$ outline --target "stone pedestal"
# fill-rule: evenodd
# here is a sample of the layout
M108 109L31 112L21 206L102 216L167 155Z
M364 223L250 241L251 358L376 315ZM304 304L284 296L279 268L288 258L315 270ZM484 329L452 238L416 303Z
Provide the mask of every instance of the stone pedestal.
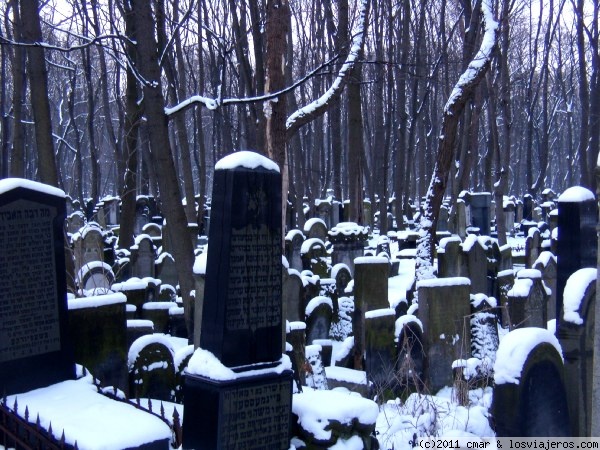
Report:
M186 403L203 406L194 408L186 408L183 424L183 449L228 449L239 448L261 450L265 448L284 450L289 449L290 415L292 400L292 371L286 371L280 374L257 375L233 381L218 381L196 375L185 376L184 395Z

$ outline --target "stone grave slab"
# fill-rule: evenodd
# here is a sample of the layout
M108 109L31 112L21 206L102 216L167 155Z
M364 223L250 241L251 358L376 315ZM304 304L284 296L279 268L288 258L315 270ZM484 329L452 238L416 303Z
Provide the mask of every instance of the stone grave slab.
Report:
M68 334L65 258L64 247L64 224L66 215L65 194L59 189L26 180L10 178L0 181L0 288L2 295L0 302L0 384L4 394L23 392L75 377L75 366Z

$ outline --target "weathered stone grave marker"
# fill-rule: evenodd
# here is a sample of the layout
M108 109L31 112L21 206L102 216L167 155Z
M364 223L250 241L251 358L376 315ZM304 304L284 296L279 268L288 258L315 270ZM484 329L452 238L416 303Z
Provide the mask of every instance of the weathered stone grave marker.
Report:
M557 329L559 331L561 322L563 294L567 279L577 270L586 267L596 267L597 261L597 239L596 228L598 217L596 199L592 192L580 186L576 186L565 190L558 200L558 231L557 254L557 303L556 307Z
M183 448L231 448L262 449L268 442L269 448L288 449L291 411L292 375L287 357L283 358L281 219L281 177L277 165L261 155L250 152L238 152L221 159L215 167L207 264L199 348L192 357L186 373L184 392L185 406Z
M75 377L75 367L68 335L65 261L64 244L64 223L66 215L65 194L59 189L26 180L9 178L0 181L0 288L2 295L0 302L0 384L4 394L23 392Z

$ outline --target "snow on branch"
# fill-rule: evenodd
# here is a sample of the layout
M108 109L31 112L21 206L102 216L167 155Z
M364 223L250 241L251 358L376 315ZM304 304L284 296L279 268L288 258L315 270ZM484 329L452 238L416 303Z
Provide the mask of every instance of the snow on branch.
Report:
M287 132L288 136L292 134L299 128L325 112L332 100L339 96L351 74L356 62L363 47L366 32L369 0L362 0L357 32L354 36L350 51L335 80L326 92L322 96L305 106L299 109L288 117L286 124Z
M65 47L54 45L44 42L23 42L12 40L2 36L0 36L0 45L5 45L26 47L35 47L67 53L86 48L95 45L99 45L106 40L117 40L130 41L126 36L119 34L104 34L106 35L101 35L91 38L79 35L78 37L86 41L82 44Z
M165 108L165 112L167 116L171 116L182 111L195 104L200 104L206 107L210 110L214 110L223 105L247 104L250 103L271 101L282 95L294 90L309 79L313 77L323 69L333 63L337 58L337 56L320 65L289 86L279 91L258 96L241 98L226 98L222 100L196 95L189 98L172 107Z
M483 0L481 6L484 24L484 34L481 45L477 53L457 82L444 108L444 114L453 114L454 106L460 103L464 103L468 97L468 91L475 88L480 80L485 74L487 67L491 61L497 41L497 35L499 24L494 18L492 8L491 0Z

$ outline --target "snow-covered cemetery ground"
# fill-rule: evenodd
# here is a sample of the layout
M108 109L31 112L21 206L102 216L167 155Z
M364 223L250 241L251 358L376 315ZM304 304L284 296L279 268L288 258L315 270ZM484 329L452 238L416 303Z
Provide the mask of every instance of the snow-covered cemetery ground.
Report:
M301 230L288 220L282 232L280 195L271 188L280 184L278 167L259 155L244 154L218 163L207 230L194 230L195 249L193 311L185 311L170 245L173 238L153 198L138 197L135 246L118 248L119 198L106 198L86 215L58 189L20 179L0 180L0 374L1 392L0 448L25 448L26 442L54 442L61 448L97 449L158 448L408 449L417 446L419 438L488 438L496 436L594 436L598 399L593 394L598 367L594 367L596 290L597 202L592 192L576 186L559 195L547 189L541 199L505 197L504 206L508 242L499 246L491 194L464 192L455 205L443 205L435 239L434 278L416 281L415 272L420 205L404 214L404 229L398 229L395 211L388 213L389 233L380 235L379 219L360 225L344 221L344 204L330 197L306 206Z

